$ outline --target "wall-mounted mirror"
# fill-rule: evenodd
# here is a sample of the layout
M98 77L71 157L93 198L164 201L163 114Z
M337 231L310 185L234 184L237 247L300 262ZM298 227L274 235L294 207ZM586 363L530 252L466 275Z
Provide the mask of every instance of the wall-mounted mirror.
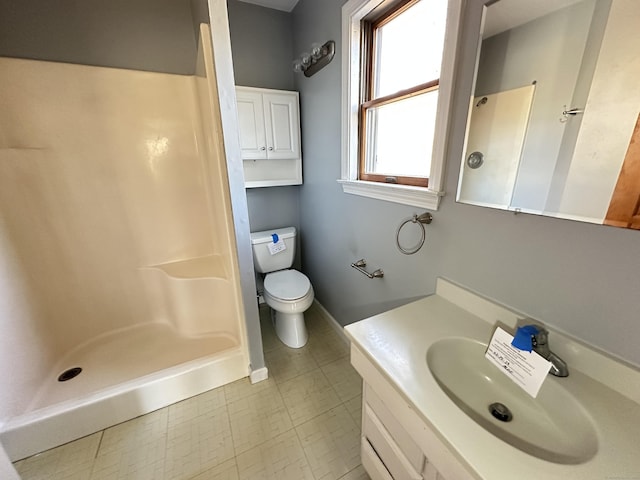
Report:
M500 0L485 9L485 25L478 62L474 93L470 106L466 146L460 173L457 200L463 203L636 229L640 228L640 0Z

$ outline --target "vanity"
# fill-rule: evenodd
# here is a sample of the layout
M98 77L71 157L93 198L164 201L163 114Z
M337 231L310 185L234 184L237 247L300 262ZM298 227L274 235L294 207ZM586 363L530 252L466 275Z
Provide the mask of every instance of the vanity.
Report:
M347 326L344 330L351 342L351 363L363 378L363 391L361 453L363 465L372 479L487 480L514 479L528 480L551 479L571 480L640 479L640 370L556 331L550 330L549 342L554 352L567 362L570 374L565 379L548 375L535 399L510 380L484 357L486 346L497 326L512 333L523 315L488 300L444 279L439 279L434 295ZM510 407L514 419L505 422L493 417L488 407L491 402L503 402Z

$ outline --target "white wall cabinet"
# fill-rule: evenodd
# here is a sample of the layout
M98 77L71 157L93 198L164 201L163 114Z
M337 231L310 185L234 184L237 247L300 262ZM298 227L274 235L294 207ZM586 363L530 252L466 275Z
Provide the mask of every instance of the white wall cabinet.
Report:
M240 142L247 188L286 185L302 184L302 164L300 138L299 92L236 86Z

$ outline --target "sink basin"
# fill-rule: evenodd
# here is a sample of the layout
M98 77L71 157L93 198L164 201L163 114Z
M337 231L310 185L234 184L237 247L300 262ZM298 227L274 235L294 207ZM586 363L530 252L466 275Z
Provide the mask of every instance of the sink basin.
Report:
M437 341L428 349L426 361L430 370L440 387L457 406L483 428L513 446L529 454L551 462L565 464L577 464L585 462L594 456L598 448L597 434L590 416L575 397L560 384L564 379L548 378L535 399L530 396L484 357L487 345L468 338L452 337ZM510 420L508 412L501 407L505 405L512 415ZM489 407L494 404L500 404L493 407L494 414Z

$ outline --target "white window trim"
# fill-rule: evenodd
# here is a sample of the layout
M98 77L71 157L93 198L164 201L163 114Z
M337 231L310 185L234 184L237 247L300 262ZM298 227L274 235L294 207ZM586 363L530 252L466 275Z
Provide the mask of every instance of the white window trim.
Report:
M429 179L429 184L427 188L358 180L358 123L360 72L360 43L361 33L360 22L366 15L382 2L382 0L350 0L342 7L342 160L341 177L338 181L342 186L345 193L353 194L437 211L442 196L445 170L446 148L450 125L450 114L452 102L462 5L462 0L449 0L446 30L436 118L435 139Z

